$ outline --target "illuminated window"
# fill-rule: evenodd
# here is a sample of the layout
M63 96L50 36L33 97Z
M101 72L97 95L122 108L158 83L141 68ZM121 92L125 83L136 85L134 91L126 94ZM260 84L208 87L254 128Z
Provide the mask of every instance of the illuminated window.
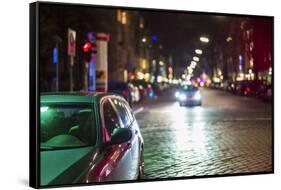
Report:
M125 11L123 11L121 15L121 22L122 24L126 24L127 22L127 15Z
M228 42L232 41L232 37L230 36L226 38L227 43Z
M123 24L126 24L127 22L127 16L126 12L121 10L117 10L117 21Z
M250 61L250 67L253 68L254 63L254 59L252 58L251 57L249 63Z
M247 37L247 39L250 39L250 30L248 30L246 31Z
M144 27L144 22L143 18L140 18L140 22L139 26L142 30Z
M122 11L121 10L117 10L117 21L120 22L121 22L121 17Z
M252 51L254 47L254 42L252 42L254 41L250 42L250 51Z
M271 53L269 53L268 56L268 60L271 61L272 60Z

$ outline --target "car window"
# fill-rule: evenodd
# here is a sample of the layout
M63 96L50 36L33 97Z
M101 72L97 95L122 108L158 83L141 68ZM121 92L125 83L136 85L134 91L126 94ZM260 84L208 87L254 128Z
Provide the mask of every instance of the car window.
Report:
M135 121L133 120L135 119L133 114L131 108L130 108L128 103L124 102L124 106L127 112L131 122Z
M53 105L50 104L46 105L41 105L40 112L40 141L41 149L73 148L91 145L96 142L96 131L94 115L91 105Z
M119 99L113 99L114 106L115 106L117 110L119 115L120 115L121 120L124 126L127 127L130 125L132 120L131 119L128 113L126 108L125 107L125 102Z
M103 105L103 113L105 128L106 128L109 135L111 136L112 133L115 128L117 128L121 127L120 121L118 116L109 100L106 100Z
M186 85L188 86L183 86L182 89L182 91L197 91L198 89L198 88L192 85Z

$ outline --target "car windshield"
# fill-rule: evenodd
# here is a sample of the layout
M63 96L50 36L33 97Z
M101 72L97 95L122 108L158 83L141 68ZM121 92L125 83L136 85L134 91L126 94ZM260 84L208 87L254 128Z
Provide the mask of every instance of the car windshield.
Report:
M184 86L180 89L183 91L188 91L186 92L192 91L196 91L199 89L197 87L190 85L186 85L188 86Z
M88 146L96 143L96 128L95 126L93 110L90 105L41 105L40 110L40 148L44 150L55 149L70 148L74 148Z

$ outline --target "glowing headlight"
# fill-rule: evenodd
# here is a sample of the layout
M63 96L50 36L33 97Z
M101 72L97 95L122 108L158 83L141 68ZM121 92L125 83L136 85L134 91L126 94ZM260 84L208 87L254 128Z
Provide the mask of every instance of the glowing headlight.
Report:
M179 99L182 101L186 100L186 95L182 94L180 94Z
M201 95L199 91L195 93L194 98L194 99L199 100L201 99Z
M176 91L175 96L177 98L179 98L180 94L178 91Z

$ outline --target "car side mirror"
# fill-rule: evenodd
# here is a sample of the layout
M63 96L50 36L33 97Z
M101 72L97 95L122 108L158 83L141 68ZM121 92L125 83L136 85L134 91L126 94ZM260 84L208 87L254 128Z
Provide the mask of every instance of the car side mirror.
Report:
M126 128L115 128L113 131L110 141L110 145L121 144L130 140L131 140L132 136L132 131L130 129Z

